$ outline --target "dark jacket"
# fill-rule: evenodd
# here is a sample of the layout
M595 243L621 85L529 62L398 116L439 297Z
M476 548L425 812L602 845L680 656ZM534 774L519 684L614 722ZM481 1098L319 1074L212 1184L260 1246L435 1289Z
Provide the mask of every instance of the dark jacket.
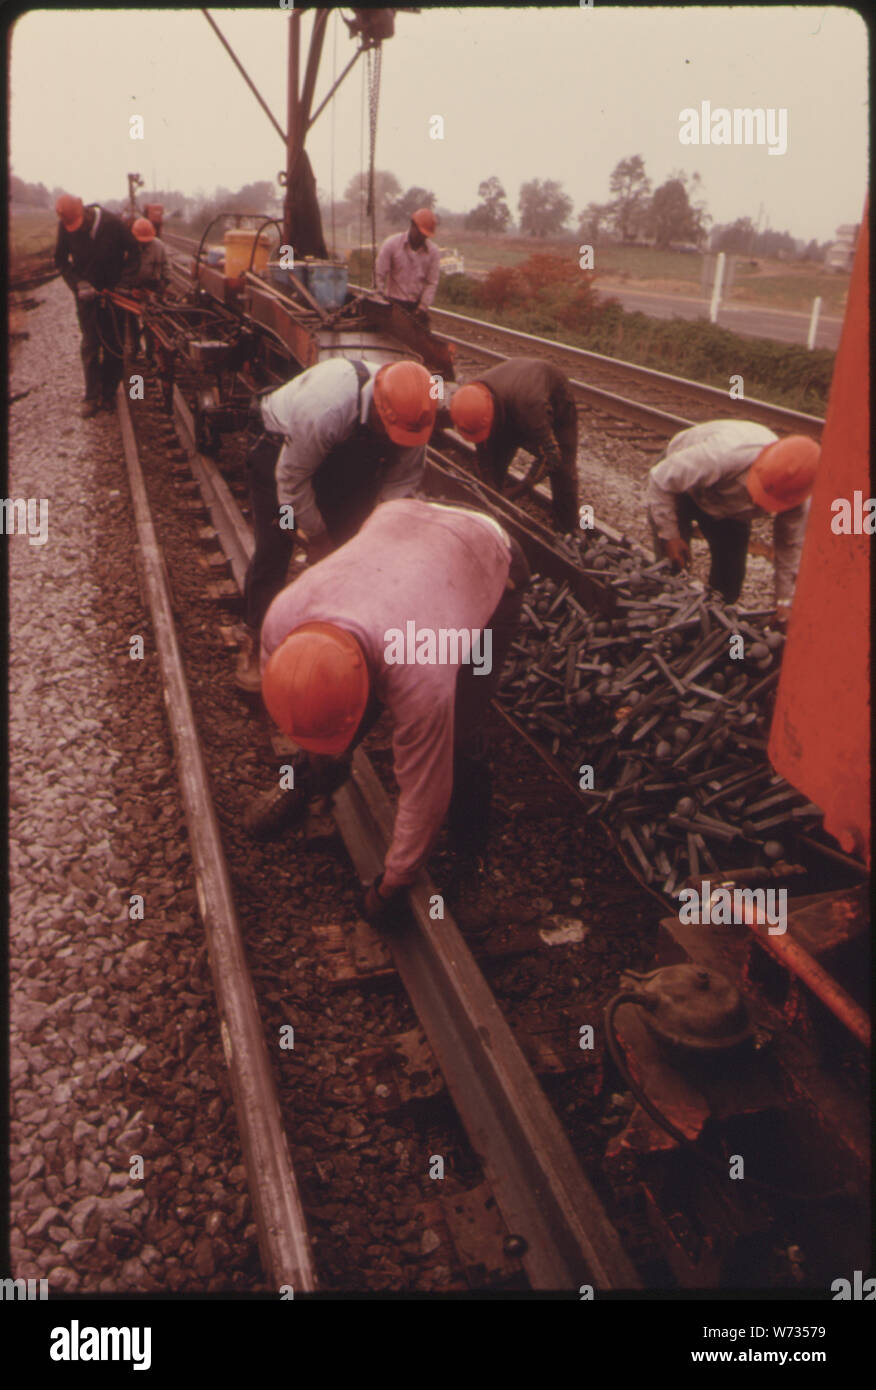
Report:
M138 261L127 267L119 283L120 289L130 288L156 291L162 295L167 291L170 283L170 269L166 249L161 241L157 238L138 246Z
M135 270L139 263L139 246L132 234L119 218L103 209L99 209L100 216L96 230L84 225L71 234L60 221L55 254L55 264L69 287L75 289L77 280L85 280L98 290L114 288L127 267L133 266Z
M512 443L550 461L558 458L556 426L574 405L566 378L560 369L539 359L527 357L513 357L475 378L488 387L494 399L495 416L490 436L478 449L479 454L489 455Z

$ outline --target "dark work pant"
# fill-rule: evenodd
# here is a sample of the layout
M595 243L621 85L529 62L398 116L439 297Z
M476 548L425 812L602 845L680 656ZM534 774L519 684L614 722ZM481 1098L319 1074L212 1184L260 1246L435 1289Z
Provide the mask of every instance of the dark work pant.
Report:
M97 296L84 302L77 299L77 311L81 333L80 351L85 379L85 397L89 400L111 400L122 375L123 368L121 335L122 311L110 303L102 304Z
M295 543L294 530L281 529L275 467L283 439L263 433L250 450L247 457L247 475L255 538L255 550L247 570L244 588L245 620L250 628L258 630L271 603L284 586ZM312 479L315 500L334 549L354 536L376 504L379 493L381 466L390 459L394 446L360 424L349 439L330 451Z
M454 715L454 765L453 788L448 816L448 827L454 852L467 857L478 857L485 853L489 839L492 790L485 726L489 705L497 690L503 666L516 632L530 574L527 562L518 544L512 538L509 580L513 587L506 589L486 625L492 632L492 665L489 675L476 675L473 665L461 666L458 674Z
M430 325L430 319L427 310L423 309L417 310L417 305L415 301L408 301L390 297L390 302L400 308L413 317L416 312L420 313L421 317L419 321L421 326L428 329Z
M573 400L569 398L555 413L554 431L560 454L560 464L549 473L554 524L561 533L576 532L579 523L578 481L577 466L578 422L577 411Z
M750 523L732 518L718 519L703 511L687 493L677 495L676 503L679 531L682 538L689 543L691 538L693 523L697 523L710 548L711 564L708 580L709 586L719 592L727 603L734 603L738 598L744 581L750 533ZM665 553L665 544L658 536L652 522L652 534L654 538L656 555L661 556Z
M253 522L255 549L247 569L244 586L244 610L246 624L256 632L260 629L267 609L285 584L288 566L294 550L295 540L294 529L281 529L276 479L276 462L283 441L263 433L248 450L246 465L249 499Z
M549 471L553 521L557 529L564 533L577 530L579 519L577 461L578 419L574 403L570 397L554 410L554 435L559 455L559 464ZM519 447L528 447L517 438L508 434L503 434L479 447L479 456L494 487L501 492L511 463Z

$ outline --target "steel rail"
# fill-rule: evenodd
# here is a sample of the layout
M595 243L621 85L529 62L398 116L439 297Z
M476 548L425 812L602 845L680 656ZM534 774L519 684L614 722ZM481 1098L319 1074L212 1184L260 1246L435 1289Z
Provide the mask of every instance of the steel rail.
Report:
M689 428L696 422L629 399L610 391L569 378L569 383L576 393L595 406L614 416L642 424L670 437L681 430ZM500 363L511 359L506 355L460 338L440 333L434 333L440 340L451 343L467 351L489 357Z
M556 534L549 525L531 517L515 506L511 500L471 474L465 474L469 481L484 493L491 506L510 508L530 527L537 527L539 532L547 542L553 544L556 539ZM433 436L441 439L443 443L452 447L466 459L474 471L477 467L477 451L475 447L452 429L437 429ZM601 533L615 543L626 542L633 549L653 560L651 552L602 519L594 517L593 530ZM549 511L551 500L548 484L540 481L529 493L530 498L545 512ZM459 469L456 460L441 452L431 442L427 447L427 455L433 456L441 465L458 473ZM516 465L513 460L508 474L516 481L525 481L529 467Z
M165 703L173 739L195 873L197 894L220 1016L220 1032L240 1130L265 1276L278 1288L289 1284L295 1293L315 1290L316 1278L302 1206L291 1162L277 1095L233 899L230 880L178 644L163 557L152 520L127 395L120 384L117 399L145 589L160 664Z
M388 938L399 972L439 1063L462 1122L479 1157L508 1228L527 1242L521 1259L533 1289L577 1289L583 1281L604 1290L638 1288L641 1284L597 1195L581 1169L564 1132L447 909L438 924L429 915L436 888L424 873L408 894L414 920L401 934ZM389 802L363 749L357 749L353 762L353 780L335 794L333 811L354 865L362 880L374 878L381 868L393 818ZM215 486L218 472L210 459L198 458L200 470L209 477L213 507L228 514L216 531L222 536L249 531L229 490Z
M425 479L436 495L463 501L492 512L525 550L530 561L538 572L553 579L559 584L569 582L574 597L597 608L608 617L615 611L614 592L583 573L555 543L555 538L544 525L524 513L506 498L454 467L452 461L428 445Z
M628 378L685 392L725 412L735 406L722 389L578 347L456 313L433 305L429 314L446 317L480 330L493 332L518 341L562 352L583 362L616 370ZM776 423L791 432L806 432L819 439L825 423L823 418L772 404L755 398L746 398L743 402L745 417L765 423ZM450 338L462 347L487 353L487 349L460 339ZM580 388L583 383L573 383Z
M407 894L414 921L385 934L398 970L444 1076L453 1101L510 1232L523 1236L527 1246L520 1256L533 1289L579 1289L582 1279L603 1290L638 1289L641 1284L593 1188L583 1174L570 1144L457 927L445 907L442 920L432 919L431 906L441 899L432 880L422 871ZM365 882L379 873L392 832L393 815L389 799L361 748L353 756L353 779L335 795L335 817L359 876Z
M198 484L221 545L229 561L235 582L242 592L247 567L253 551L252 533L235 501L225 480L215 467L207 467L205 458L197 451L194 418L178 386L173 387L173 407L174 417L189 456L189 465Z

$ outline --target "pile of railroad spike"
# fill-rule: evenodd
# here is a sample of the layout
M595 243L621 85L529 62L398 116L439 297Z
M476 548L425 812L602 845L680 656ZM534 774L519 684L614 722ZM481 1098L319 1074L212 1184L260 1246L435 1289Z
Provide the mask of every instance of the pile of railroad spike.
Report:
M792 868L797 834L820 822L822 811L772 770L765 752L784 638L762 624L768 612L739 613L711 591L694 588L686 575L674 575L666 561L655 562L631 544L597 535L567 543L582 570L613 590L616 609L611 619L587 611L562 584L534 575L500 685L499 700L581 783L593 769L592 789L581 789L594 813L614 831L643 882L670 896L705 872L756 882ZM742 637L744 657L731 657L731 637Z

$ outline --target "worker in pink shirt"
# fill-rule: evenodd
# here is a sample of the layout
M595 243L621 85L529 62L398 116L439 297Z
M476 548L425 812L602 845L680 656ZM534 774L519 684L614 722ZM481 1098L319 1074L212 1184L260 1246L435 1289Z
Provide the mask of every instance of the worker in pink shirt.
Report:
M413 315L424 326L428 326L428 309L434 300L440 276L440 252L431 239L437 227L436 217L430 209L422 208L413 213L408 230L390 236L382 243L375 265L375 281L378 291Z
M385 708L393 721L394 773L400 792L392 839L381 876L366 891L366 915L378 917L400 890L413 883L427 859L446 816L457 863L457 897L482 898L491 788L483 726L518 620L529 573L524 555L498 522L481 512L411 498L379 504L354 538L300 576L271 603L262 627L262 690L267 709L280 728L307 754L342 760L330 783L335 788L344 779L353 750ZM317 785L302 755L289 801L303 810ZM250 817L250 828L259 833L259 823Z

